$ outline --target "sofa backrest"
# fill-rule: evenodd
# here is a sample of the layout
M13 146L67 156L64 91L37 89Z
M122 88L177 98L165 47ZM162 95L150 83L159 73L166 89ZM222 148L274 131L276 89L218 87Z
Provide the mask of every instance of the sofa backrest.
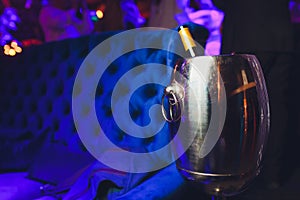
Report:
M5 140L16 141L23 143L29 142L46 132L49 141L62 143L75 151L85 151L85 147L78 136L73 117L72 108L72 99L74 82L80 68L88 54L100 43L112 35L116 34L116 32L108 32L106 33L96 34L73 39L69 39L26 48L22 53L14 57L0 57L0 136L6 145ZM169 62L166 57L166 53L159 50L142 50L136 54L130 52L112 62L99 81L95 95L95 101L96 111L99 123L103 125L105 131L109 132L108 137L115 143L125 148L130 144L130 148L137 152L144 151L139 149L137 144L145 142L148 147L155 141L157 136L148 138L142 141L128 135L123 131L117 127L112 115L111 106L111 95L115 85L122 75L132 68L147 63L157 63L173 65L175 60ZM136 123L140 125L146 125L149 121L149 110L152 105L160 103L163 91L163 87L154 84L139 88L134 94L135 98L131 98L129 108L131 116ZM202 40L198 40L204 47L208 34L207 30L203 28ZM157 77L165 79L168 83L171 74L167 70L164 77ZM159 140L156 143L156 149L165 144ZM167 131L168 127L164 125L161 135ZM95 127L95 132L100 131ZM94 72L86 72L93 74Z

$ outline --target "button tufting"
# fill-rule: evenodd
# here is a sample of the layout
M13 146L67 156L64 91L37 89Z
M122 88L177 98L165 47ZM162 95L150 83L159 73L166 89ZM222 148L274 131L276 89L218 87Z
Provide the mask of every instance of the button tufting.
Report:
M50 77L55 78L53 77L57 77L58 72L57 68L53 68L50 73Z
M89 62L87 65L86 63L85 70L85 74L87 77L92 76L94 75L95 71L95 66L90 64Z
M69 65L67 69L66 75L67 73L67 78L70 78L74 76L75 72L75 67L73 65Z
M117 73L119 69L119 66L113 64L109 66L107 70L107 72L111 75L113 75Z
M35 86L35 87L39 87L38 91L38 95L41 96L45 96L47 92L47 86L45 82L44 82L40 84Z
M0 126L4 125L9 127L20 126L26 128L42 129L46 125L51 126L55 138L58 138L69 144L80 144L80 148L86 150L84 146L78 138L77 131L72 118L72 97L81 98L84 90L84 85L89 79L75 80L80 82L77 87L73 88L76 74L86 56L92 48L105 39L103 33L92 37L93 41L91 42L89 37L46 44L32 49L28 49L23 55L17 56L12 60L1 61L0 75L1 79L0 116ZM119 78L133 68L145 63L166 63L165 56L158 56L158 51L144 51L137 56L131 52L113 61L104 73L100 80L94 97L98 120L102 120L101 129L103 125L108 136L117 145L133 148L139 148L138 146L141 142L148 145L162 140L157 137L151 137L139 140L128 135L117 127L113 120L111 105L111 101L112 91ZM156 101L160 89L155 85L147 85L141 88L130 98L130 114L133 120L139 125L144 125L150 120L148 115L149 104ZM89 105L82 105L81 113L83 117L90 117L93 108ZM124 96L129 94L131 88L125 84L121 84L119 96L121 100ZM96 65L90 65L85 72L86 78L90 76L94 76L97 69ZM143 78L143 70L134 70L131 78ZM94 134L100 134L99 127L95 127ZM104 52L98 52L105 55L111 50L106 48ZM107 38L112 34L105 33ZM150 80L153 77L145 77Z

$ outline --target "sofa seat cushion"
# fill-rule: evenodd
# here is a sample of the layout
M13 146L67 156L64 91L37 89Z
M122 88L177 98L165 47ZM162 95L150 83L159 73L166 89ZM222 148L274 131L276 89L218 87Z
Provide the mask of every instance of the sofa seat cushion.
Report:
M0 195L1 199L6 200L15 200L34 199L39 197L42 195L40 189L40 188L43 184L43 183L36 181L31 180L27 178L27 172L16 172L12 173L8 173L0 174Z
M106 200L125 199L135 200L142 199L175 199L174 195L175 195L177 189L184 186L184 181L182 176L178 172L174 163L158 171L147 173L128 173L115 170L108 167L98 162L87 169L73 186L69 192L65 195L64 200L74 199L78 200L97 199L108 199Z
M70 150L66 145L59 143L51 142L47 142L41 149L38 153L28 170L28 178L35 180L40 181L54 185L58 185L64 183L68 179L73 176L76 172L88 165L94 162L95 158L87 152L75 152Z

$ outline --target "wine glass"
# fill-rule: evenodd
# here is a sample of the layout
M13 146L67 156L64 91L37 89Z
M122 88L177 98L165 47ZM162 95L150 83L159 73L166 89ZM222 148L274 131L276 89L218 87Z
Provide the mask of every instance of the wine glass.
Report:
M269 103L263 74L258 60L254 55L238 54L231 55L201 56L182 60L176 64L170 85L166 87L162 102L163 113L169 124L172 137L180 131L185 131L176 148L186 152L176 160L177 168L181 175L190 183L200 188L205 193L215 198L224 198L235 195L245 190L261 170L265 146L269 130Z

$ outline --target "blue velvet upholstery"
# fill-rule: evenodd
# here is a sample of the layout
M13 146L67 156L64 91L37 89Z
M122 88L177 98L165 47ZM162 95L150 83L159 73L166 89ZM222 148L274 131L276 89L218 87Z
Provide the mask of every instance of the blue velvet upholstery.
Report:
M21 54L14 57L0 57L1 68L0 69L0 89L1 93L0 104L0 122L1 126L0 133L2 139L0 142L0 147L11 146L4 151L0 151L3 155L10 151L18 153L14 156L17 160L24 159L24 162L12 162L12 158L0 161L0 169L5 170L17 170L26 169L29 165L38 149L33 149L25 155L23 150L15 151L16 148L27 148L44 130L48 129L48 141L63 143L74 151L83 151L84 148L79 139L72 119L71 106L73 84L77 71L85 57L91 50L97 44L114 33L102 33L104 34L87 36L75 39L70 39L62 41L49 43L38 46L33 46L25 49Z
M46 146L50 143L57 143L65 145L71 152L89 155L79 138L74 123L72 113L72 96L74 81L80 66L90 51L98 44L117 32L108 32L71 39L26 48L21 54L14 57L0 56L0 138L0 171L15 170L26 170L30 167L36 157L42 146ZM143 152L152 151L165 145L167 141L160 140L168 134L168 127L164 126L159 134L144 140L140 140L127 135L116 127L113 120L110 105L111 94L115 83L123 73L136 66L151 62L173 65L175 62L167 63L165 52L154 50L142 50L136 54L129 53L114 61L105 72L104 76L100 79L95 98L96 110L99 121L109 133L108 138L121 147L136 152ZM149 124L149 108L154 104L159 104L162 96L163 86L151 84L138 89L130 100L130 111L132 119L139 125ZM208 35L207 30L203 28L202 32L197 33L198 42L204 46ZM169 82L170 75L167 71L164 77ZM144 144L145 148L141 149L139 144ZM11 155L5 157L5 153ZM41 169L50 171L52 169Z

